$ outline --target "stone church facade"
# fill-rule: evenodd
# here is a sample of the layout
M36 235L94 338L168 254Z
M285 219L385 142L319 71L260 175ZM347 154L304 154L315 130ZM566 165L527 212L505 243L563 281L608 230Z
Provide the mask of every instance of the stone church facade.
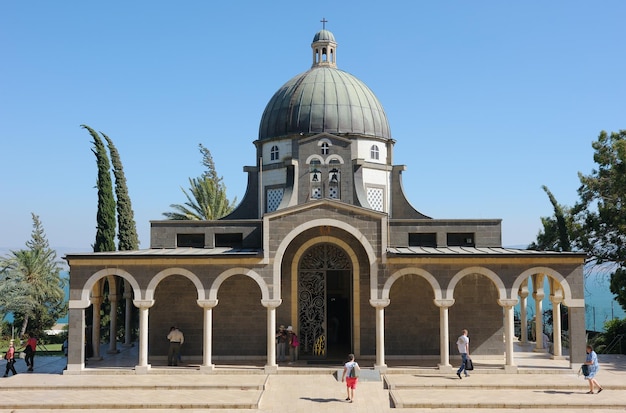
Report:
M300 339L298 360L318 362L343 359L351 351L360 359L372 358L375 368L384 371L388 359L414 360L417 366L424 357L436 358L440 369L451 369L450 356L456 353L454 343L462 328L469 329L473 354L501 355L506 370L515 371L514 345L515 335L514 306L521 302L521 319L526 319L526 297L532 294L536 301L536 314L542 314L541 299L549 295L554 313L554 357L562 357L563 331L567 331L571 364L581 363L585 355L585 324L583 274L585 254L545 252L503 248L501 244L501 219L435 219L418 212L405 197L402 180L403 165L393 165L394 143L384 109L372 91L356 77L337 68L337 45L333 33L324 29L315 34L312 44L312 68L288 81L272 97L264 110L256 142L256 165L244 167L249 181L244 199L230 215L215 221L152 221L149 250L69 254L65 257L70 266L69 341L68 374L78 374L85 369L85 351L94 351L93 357L100 357L101 317L102 302L109 303L112 338L121 322L138 332L139 355L135 369L138 374L148 372L153 364L163 364L169 346L165 338L170 326L176 325L186 334L182 353L202 371L212 371L217 364L235 359L261 363L269 373L277 369L275 333L279 325L292 325ZM122 343L110 339L109 352L132 342L129 332ZM568 306L568 325L561 325L561 305ZM122 299L126 304L126 317L115 316ZM520 340L526 340L526 325L522 322ZM536 331L543 331L541 316L536 321ZM542 340L537 340L537 350L542 350Z

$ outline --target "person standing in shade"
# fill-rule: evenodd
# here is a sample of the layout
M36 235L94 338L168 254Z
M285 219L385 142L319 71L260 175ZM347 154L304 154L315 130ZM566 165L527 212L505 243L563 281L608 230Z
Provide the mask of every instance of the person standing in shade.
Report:
M32 372L34 368L34 359L37 346L37 338L31 333L29 333L27 342L24 350L25 354L25 362L28 368L28 372Z
M288 338L284 325L281 325L278 332L276 336L277 338L277 362L284 362L286 358Z
M9 347L5 355L6 363L6 370L4 376L4 377L8 377L9 371L10 371L14 374L12 375L16 375L18 374L15 369L14 367L15 361L15 350L13 342L13 340L11 340Z
M344 368L342 376L342 382L346 381L347 396L346 401L349 401L351 404L354 400L354 396L358 379L358 373L360 369L359 365L355 360L354 354L348 354L349 361L344 364Z
M468 330L464 329L462 331L462 335L458 338L456 343L458 348L459 353L461 354L462 360L461 365L455 374L461 379L461 373L463 372L465 373L465 377L469 377L469 374L467 373L466 366L467 360L469 356L469 343Z
M293 330L293 326L288 326L286 332L287 330L289 359L289 365L297 360L297 351L299 344L299 340L297 336Z
M184 343L184 337L182 332L176 327L172 326L169 333L166 338L170 341L168 353L168 366L177 366L179 358L180 350L181 345Z
M594 394L594 385L598 387L598 394L604 389L602 387L595 378L599 368L598 358L596 353L593 349L591 345L587 345L586 350L587 354L585 364L589 366L587 375L585 375L585 379L589 380L590 391L587 392L587 394Z

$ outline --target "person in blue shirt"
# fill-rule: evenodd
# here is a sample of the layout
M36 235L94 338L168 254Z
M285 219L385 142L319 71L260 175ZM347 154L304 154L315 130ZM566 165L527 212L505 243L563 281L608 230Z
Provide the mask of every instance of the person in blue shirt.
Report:
M596 375L599 369L598 358L596 353L593 349L591 345L587 345L586 350L587 354L585 364L589 366L588 372L585 378L589 381L590 391L586 394L594 394L594 384L598 389L599 394L603 389L595 378Z

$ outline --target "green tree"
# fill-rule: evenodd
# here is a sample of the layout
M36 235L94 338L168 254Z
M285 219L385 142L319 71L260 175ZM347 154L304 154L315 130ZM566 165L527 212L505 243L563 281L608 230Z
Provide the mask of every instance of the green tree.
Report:
M80 126L87 130L93 138L94 149L92 151L96 157L98 170L97 182L98 196L97 221L97 229L95 242L93 246L94 252L115 251L116 213L116 207L113 192L109 160L106 149L101 139L96 131L85 125Z
M15 321L22 324L20 334L22 335L26 332L27 328L39 334L53 326L57 319L65 315L67 310L65 302L64 281L60 276L60 266L57 260L56 252L50 248L38 215L32 214L33 224L33 230L30 240L26 243L27 249L15 251L11 251L11 255L2 261L2 274L3 282L0 291L7 292L7 296L3 297L5 309L13 312ZM13 292L5 291L14 288Z
M554 217L542 217L541 221L543 225L543 229L537 236L537 240L529 245L527 249L545 251L571 251L571 245L570 236L573 226L572 217L570 208L560 205L550 190L545 185L541 187L546 193L553 207L554 213Z
M172 220L215 220L223 217L233 211L236 205L236 197L232 202L228 200L226 192L226 187L223 182L223 178L218 176L210 151L201 144L198 145L203 158L202 163L206 170L200 178L189 178L190 189L188 193L185 189L181 188L187 200L184 204L171 204L170 206L175 211L162 213L164 216Z
M129 195L125 176L122 163L117 150L112 141L106 134L102 133L102 135L106 140L111 158L115 180L115 187L118 227L119 227L118 236L118 250L135 250L139 248L139 243L133 211Z
M626 130L621 130L616 133L601 132L597 141L593 142L592 146L595 151L594 160L598 167L588 175L579 174L581 185L578 191L580 199L573 209L574 214L579 224L576 235L576 242L583 250L588 251L597 264L608 263L614 263L616 268L611 277L610 291L617 296L617 300L622 307L626 309L626 191Z

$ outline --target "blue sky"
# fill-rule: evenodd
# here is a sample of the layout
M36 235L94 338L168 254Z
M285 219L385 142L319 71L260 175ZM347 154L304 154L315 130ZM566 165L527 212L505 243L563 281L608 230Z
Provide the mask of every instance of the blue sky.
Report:
M160 220L171 204L185 202L181 187L188 188L188 178L202 174L198 144L202 143L212 152L218 173L223 176L230 196L242 200L248 179L242 167L255 164L254 142L264 107L281 84L311 67L310 43L325 17L338 42L337 66L359 78L373 90L385 108L396 142L393 163L408 166L402 180L409 200L420 211L435 218L502 218L504 246L517 246L532 243L541 227L540 217L552 215L551 205L540 186L547 185L562 204L571 205L577 200L578 172L589 174L594 166L591 144L602 130L615 131L626 128L626 58L623 27L626 5L624 1L387 1L237 1L223 2L197 1L4 1L0 6L1 57L0 62L0 248L21 248L32 231L31 211L40 216L51 244L62 252L89 251L96 235L96 163L89 134L79 126L84 123L112 138L120 153L125 170L142 249L149 247L149 220Z

